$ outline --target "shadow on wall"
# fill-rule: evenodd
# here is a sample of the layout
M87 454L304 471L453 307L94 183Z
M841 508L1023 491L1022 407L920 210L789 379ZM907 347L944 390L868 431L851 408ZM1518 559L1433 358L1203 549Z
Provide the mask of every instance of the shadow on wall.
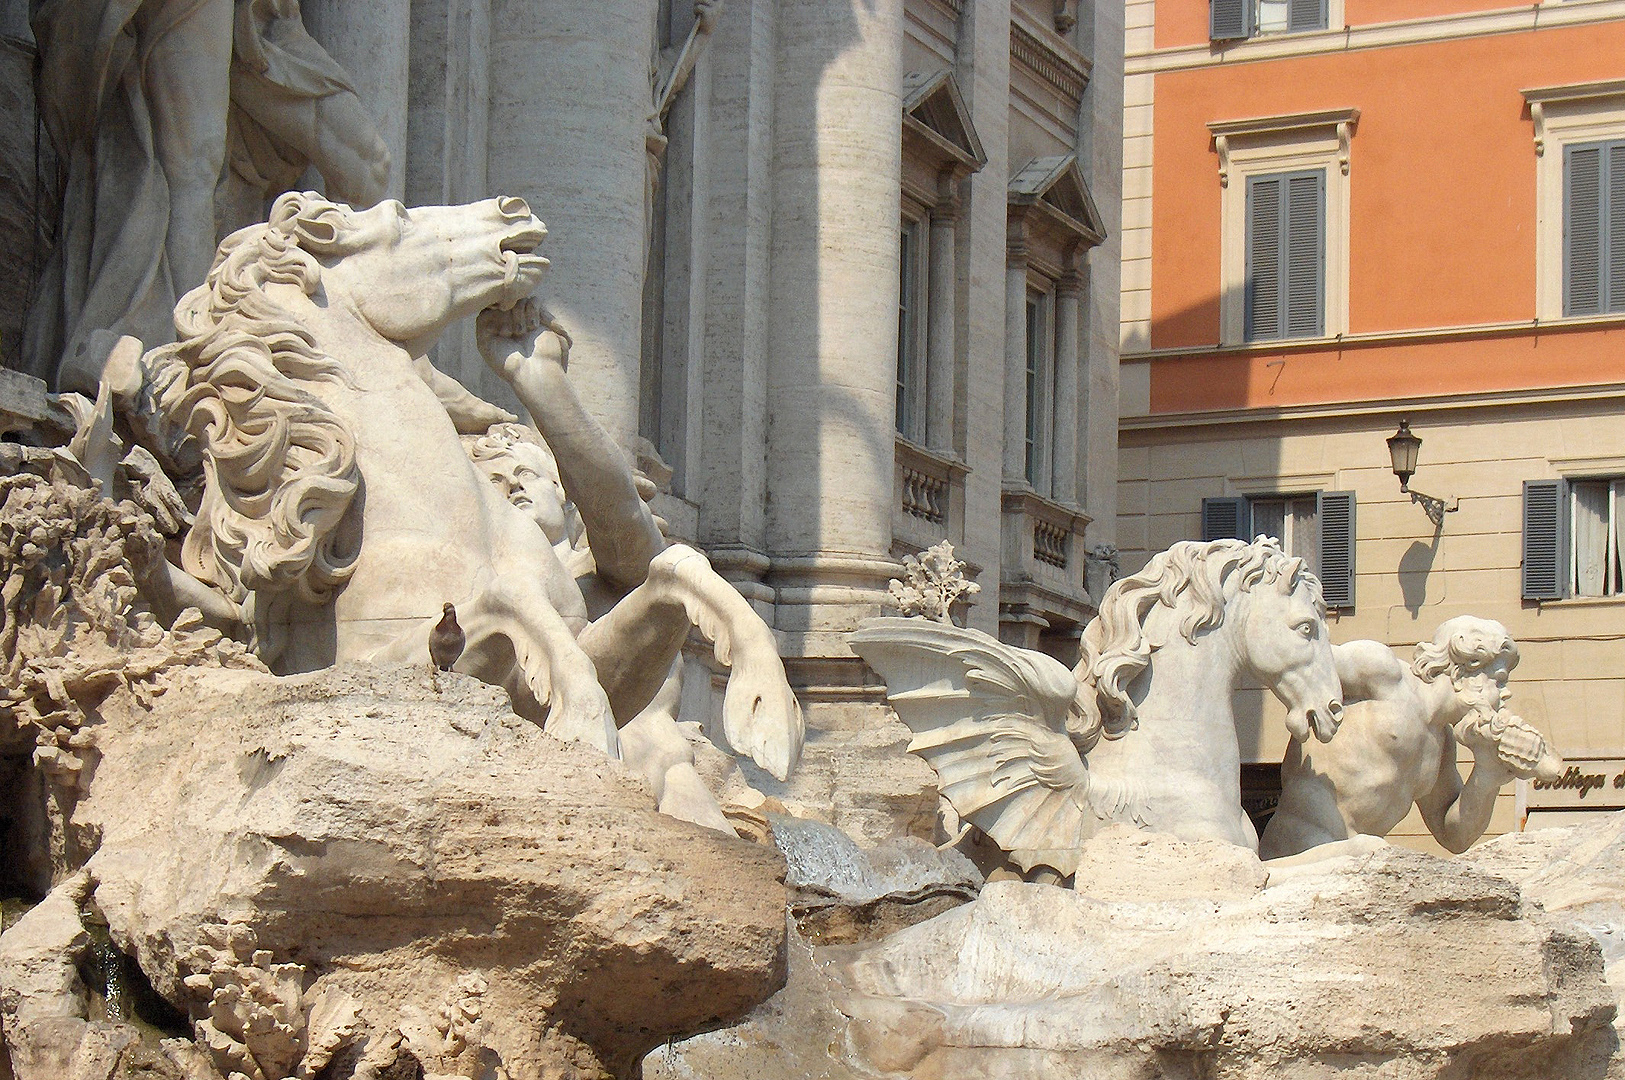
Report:
M1428 577L1439 551L1443 527L1436 527L1431 542L1413 541L1402 556L1398 565L1398 574L1404 605L1413 618L1419 617L1420 610L1426 603Z

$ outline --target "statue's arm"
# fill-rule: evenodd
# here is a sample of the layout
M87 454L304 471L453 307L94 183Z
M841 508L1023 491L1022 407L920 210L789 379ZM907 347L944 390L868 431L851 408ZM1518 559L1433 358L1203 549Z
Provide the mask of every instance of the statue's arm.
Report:
M516 421L514 415L478 397L454 378L436 369L425 356L413 359L414 370L435 395L447 412L460 434L482 434L495 424Z
M568 345L542 309L527 300L508 313L492 309L482 313L477 324L480 347L488 364L509 382L554 455L564 490L580 514L599 575L625 590L635 587L646 578L651 560L665 548L665 540L649 508L639 494L632 469L621 449L582 405L566 375Z
M1353 701L1382 699L1390 696L1409 674L1409 670L1385 644L1371 640L1358 640L1343 644L1333 644L1332 649L1334 661L1346 704Z
M1430 831L1440 844L1453 853L1463 852L1483 834L1489 824L1499 790L1514 775L1498 759L1493 740L1485 739L1482 746L1476 740L1471 746L1475 758L1473 767L1466 781L1462 782L1457 765L1457 741L1447 728L1440 756L1438 776L1432 788L1417 798L1417 805Z

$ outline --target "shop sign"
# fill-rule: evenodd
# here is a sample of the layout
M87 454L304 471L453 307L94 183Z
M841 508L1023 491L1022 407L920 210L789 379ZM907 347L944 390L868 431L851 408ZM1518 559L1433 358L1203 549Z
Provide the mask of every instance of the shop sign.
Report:
M1625 758L1567 759L1560 777L1551 781L1533 780L1528 783L1527 805L1534 809L1557 808L1578 808L1583 809L1625 807Z

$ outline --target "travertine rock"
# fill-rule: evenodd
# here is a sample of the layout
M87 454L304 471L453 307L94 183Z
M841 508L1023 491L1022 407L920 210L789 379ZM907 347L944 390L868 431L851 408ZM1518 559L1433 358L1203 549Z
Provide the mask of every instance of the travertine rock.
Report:
M90 898L160 992L188 1010L217 1068L273 1080L292 1075L363 1076L411 1056L428 1076L473 1076L499 1065L514 1079L622 1075L661 1041L737 1015L771 994L783 981L785 919L781 861L769 849L658 815L643 783L598 752L554 739L511 714L502 691L459 675L439 675L440 693L420 666L347 665L283 681L258 672L189 671L148 711L120 693L101 710L103 756L68 828L97 849L86 868L95 884Z
M1610 816L1600 823L1506 834L1469 851L1462 859L1487 872L1507 877L1517 883L1526 899L1536 902L1546 911L1575 922L1596 940L1603 954L1607 979L1625 1013L1625 811ZM1625 1017L1616 1016L1616 1028L1625 1025Z
M1603 1077L1619 1040L1609 1025L1616 1012L1597 946L1583 931L1520 900L1518 886L1475 866L1397 849L1333 860L1265 889L1235 866L1207 897L1189 883L1211 878L1210 850L1156 834L1130 838L1107 834L1083 850L1082 861L1118 899L1017 881L990 882L977 900L869 946L812 949L786 989L743 1024L687 1041L648 1059L650 1076L720 1079L748 1076L886 1076L1068 1080L1371 1077L1402 1079ZM1595 858L1578 843L1568 849L1579 861Z

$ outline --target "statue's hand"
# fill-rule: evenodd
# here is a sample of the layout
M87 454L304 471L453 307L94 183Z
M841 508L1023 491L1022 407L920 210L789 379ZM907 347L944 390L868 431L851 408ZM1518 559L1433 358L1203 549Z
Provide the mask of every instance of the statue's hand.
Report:
M568 334L547 309L533 298L526 298L506 311L493 307L481 312L476 321L476 335L481 354L492 369L510 381L525 371L538 365L555 365L560 371L567 370L571 340Z
M1459 742L1474 753L1476 758L1493 759L1498 755L1498 733L1495 717L1490 714L1474 710L1454 725L1454 734Z

